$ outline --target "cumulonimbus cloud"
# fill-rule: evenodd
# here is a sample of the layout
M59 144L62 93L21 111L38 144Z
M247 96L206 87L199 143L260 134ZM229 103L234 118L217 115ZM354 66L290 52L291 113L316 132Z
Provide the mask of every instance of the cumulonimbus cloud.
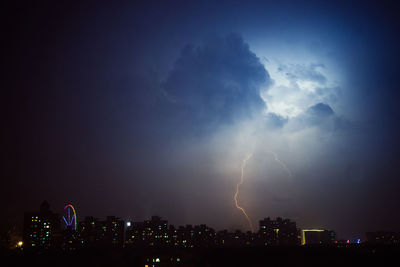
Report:
M188 123L191 128L211 127L215 125L230 124L243 119L248 119L259 115L267 107L260 95L260 87L269 87L270 81L269 74L257 56L250 50L248 45L243 41L242 37L236 34L231 34L224 37L215 37L208 39L198 46L188 45L183 48L167 78L162 84L162 88L165 94L164 113L169 116L173 116L175 120L184 123Z
M296 116L286 117L267 108L279 95L287 96L290 92L284 90L281 95L277 91L272 98L261 97L273 86L273 81L265 67L255 53L253 53L240 35L236 34L230 34L222 37L214 36L205 40L199 45L187 45L182 48L179 55L166 78L162 83L163 97L160 104L162 116L169 126L173 125L181 134L185 132L200 134L211 134L222 126L234 125L243 121L256 119L260 123L264 125L264 130L271 131L282 128L285 132L297 131L309 127L318 127L328 130L337 129L339 118L328 103L320 102L311 102L323 99L317 92L312 93L306 92L307 102L312 103ZM285 72L292 85L293 94L299 94L300 89L299 84L304 81L313 81L319 86L326 86L327 79L320 70L326 67L322 64L313 63L308 65L280 65L280 71ZM287 99L292 99L298 95L289 95Z

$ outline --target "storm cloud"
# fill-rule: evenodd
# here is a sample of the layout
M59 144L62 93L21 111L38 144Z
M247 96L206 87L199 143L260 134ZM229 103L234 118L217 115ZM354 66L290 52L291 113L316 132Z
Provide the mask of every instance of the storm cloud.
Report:
M163 106L165 111L175 122L184 123L189 127L199 129L235 123L244 119L249 119L259 116L266 107L265 103L259 94L261 86L268 87L271 81L268 73L258 58L249 48L240 35L236 34L231 34L222 37L212 36L199 45L186 45L182 50L167 78L161 86L165 94Z

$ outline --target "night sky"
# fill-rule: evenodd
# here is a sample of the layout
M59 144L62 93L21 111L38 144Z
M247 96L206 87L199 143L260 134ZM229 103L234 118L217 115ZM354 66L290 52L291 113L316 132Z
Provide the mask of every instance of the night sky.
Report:
M233 195L241 174L242 160L252 153L244 171L245 181L240 188L239 201L257 227L259 218L279 216L295 220L300 228L322 228L335 230L340 238L362 237L365 231L390 230L399 231L400 177L400 114L399 110L400 8L392 1L259 1L138 1L134 2L60 1L15 1L8 5L2 4L2 79L1 108L2 124L1 153L2 157L1 180L2 219L22 223L23 211L36 211L45 198L54 212L62 213L64 204L71 203L77 208L78 217L116 215L126 220L141 221L152 215L160 215L176 225L204 223L216 229L249 229L246 219L235 206Z

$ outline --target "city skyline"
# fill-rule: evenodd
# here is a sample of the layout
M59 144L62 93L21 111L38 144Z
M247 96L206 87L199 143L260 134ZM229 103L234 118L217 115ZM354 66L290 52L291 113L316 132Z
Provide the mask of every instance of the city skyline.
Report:
M45 266L51 266L57 260L70 262L74 260L80 266L96 263L103 264L111 261L119 266L187 266L201 266L207 263L216 266L264 264L274 262L290 266L295 263L309 265L313 262L320 262L329 258L329 266L336 266L340 262L345 262L347 266L352 266L357 262L379 262L397 255L400 242L400 232L390 232L384 231L366 232L364 237L350 240L339 240L335 231L324 229L300 229L292 219L278 217L274 219L269 217L259 220L257 230L244 232L237 230L233 231L221 230L217 231L205 224L195 225L189 224L178 226L169 223L166 218L155 216L142 221L126 221L116 216L108 216L104 219L87 216L77 221L77 209L70 202L64 206L64 215L55 213L51 210L49 203L44 200L37 211L24 213L22 239L15 229L9 229L6 235L2 232L0 236L0 249L5 257L3 262L15 264L32 264L38 260ZM287 259L281 257L288 253L292 255Z
M133 221L125 220L114 215L109 215L104 220L91 216L86 216L79 221L70 220L70 213L74 212L72 218L77 218L76 210L72 204L67 204L64 209L68 219L58 213L53 213L48 202L43 201L38 212L24 212L23 235L22 239L15 239L10 246L29 250L54 250L73 251L88 248L160 248L172 248L177 249L196 248L237 247L265 247L278 246L282 247L295 246L308 246L339 247L364 244L371 245L381 244L386 245L398 245L400 241L400 233L393 232L369 231L364 235L345 240L338 240L336 231L325 229L306 229L298 227L294 220L278 217L274 219L267 217L259 220L258 228L243 232L238 229L233 231L221 230L216 230L204 224L195 225L189 224L177 226L168 222L166 218L154 215L143 221Z
M57 220L60 225L60 229L66 229L70 228L77 231L81 224L89 220L101 221L101 218L113 218L122 221L126 229L132 226L136 223L145 222L157 217L159 221L160 220L165 217L154 214L145 218L140 218L128 217L131 219L124 218L119 216L115 214L109 214L105 216L101 217L90 214L82 216L83 215L79 216L80 219L78 220L65 219L65 216L74 218L78 217L78 214L72 203L67 203L63 209L64 213L53 213L57 218ZM265 216L256 221L259 223L255 225L259 227L252 230L254 231L243 229L221 229L209 228L217 231L228 231L232 233L240 231L244 233L248 232L255 233L259 232L263 229L262 225L264 221L269 221L271 216ZM334 231L334 229L325 227L317 227L314 225L309 226L304 226L296 228L300 231ZM346 237L341 237L341 241L351 240L352 243L354 243L358 240L365 240L366 233L354 233L353 235ZM195 226L208 225L207 222L203 222L195 224L188 222L177 226L178 228L182 226ZM42 210L42 206L45 205L45 209L51 209L49 204L45 199L41 205L40 211ZM25 217L30 218L36 212L25 212ZM73 214L70 216L69 211L65 211L67 207L72 207ZM167 218L165 218L165 223L170 226L174 226L175 224L169 222ZM282 220L282 216L277 216L276 219L278 220ZM377 229L370 229L369 233L370 232L377 231ZM289 217L283 220L291 220ZM337 238L337 234L335 231L335 235Z
M286 218L278 217L274 219L266 218L259 220L258 229L254 228L250 231L243 232L238 229L234 231L221 230L217 231L205 224L196 225L188 224L181 226L176 226L169 224L168 220L158 216L153 216L143 221L127 221L116 216L107 216L105 220L86 215L81 221L76 221L77 215L76 210L72 204L67 204L64 208L65 216L52 212L49 203L45 200L41 204L38 212L24 212L23 237L14 246L29 250L61 250L68 251L93 247L135 248L168 247L178 249L200 247L208 248L219 247L247 247L285 246L314 245L330 246L347 243L360 243L360 238L355 242L349 240L345 241L337 241L335 231L323 229L301 229L297 227L296 222Z

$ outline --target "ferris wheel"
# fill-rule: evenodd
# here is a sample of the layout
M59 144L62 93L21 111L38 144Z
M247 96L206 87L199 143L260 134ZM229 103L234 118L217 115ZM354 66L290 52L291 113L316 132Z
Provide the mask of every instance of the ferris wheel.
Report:
M64 211L65 215L64 214L63 219L67 227L73 227L74 230L77 230L77 218L75 210L72 204L68 204L64 207Z

